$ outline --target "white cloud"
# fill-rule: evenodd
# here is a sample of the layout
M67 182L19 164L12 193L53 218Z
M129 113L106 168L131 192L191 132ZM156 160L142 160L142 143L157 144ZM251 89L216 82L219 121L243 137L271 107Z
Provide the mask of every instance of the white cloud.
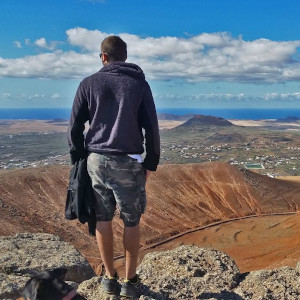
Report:
M300 100L300 92L297 92L293 93L268 93L262 97L266 100Z
M14 41L15 46L18 48L22 48L22 45L20 41Z
M0 58L0 76L5 77L17 77L48 78L81 78L85 75L97 71L95 67L98 63L100 69L100 61L98 56L94 57L90 54L79 54L73 51L66 52L58 51L51 53L45 53L32 56L27 56L23 58L9 59L4 60Z
M159 101L162 100L168 101L172 101L172 103L184 102L203 103L203 101L214 102L214 101L218 102L235 101L245 100L249 99L249 96L242 93L237 94L229 93L207 93L187 95L181 95L170 93L166 94L162 94L154 95L154 98Z
M243 102L260 103L264 102L269 101L273 103L277 102L284 103L292 102L294 103L300 101L300 92L295 92L293 93L268 93L257 96L252 95L243 93L203 93L187 95L181 95L176 93L158 94L154 94L154 98L159 102L177 104L181 102L190 104L192 103L196 105L206 103L234 103Z
M101 42L104 38L108 36L108 34L106 33L101 32L97 30L89 30L84 28L76 27L78 28L73 28L66 31L68 38L69 43L73 46L77 46L81 48L91 52L96 51L100 52L100 46Z
M62 96L60 94L56 93L50 94L38 93L34 93L30 94L26 93L13 94L9 93L1 93L0 96L0 101L10 101L11 104L16 103L14 104L21 103L25 103L29 101L31 101L31 103L35 103L43 106L43 104L50 104L50 105L54 102L60 103L58 101L62 100ZM43 100L42 102L40 101Z
M52 41L48 43L44 37L41 38L36 40L34 43L36 46L49 50L54 50L59 42L55 41ZM28 41L28 45L30 43L29 39Z
M41 38L37 40L33 43L36 45L40 47L45 48L47 47L46 39L45 38Z
M273 83L300 80L300 61L296 59L300 45L300 40L290 41L273 41L266 39L260 39L246 42L240 35L237 39L225 32L219 33L203 33L192 37L182 38L169 36L156 38L152 37L142 37L126 33L119 34L126 42L128 46L128 61L136 63L142 67L148 79L157 80L167 80L175 78L192 82L209 81L225 81ZM77 27L66 31L68 41L71 46L79 47L81 51L53 51L57 42L47 42L46 38L41 38L35 41L34 44L45 49L52 50L52 52L13 59L0 59L0 76L14 77L71 78L81 78L98 70L101 66L98 55L101 41L110 34L104 32ZM28 38L24 44L30 44Z
M51 95L50 98L53 99L58 99L62 96L59 95L61 94L55 93Z

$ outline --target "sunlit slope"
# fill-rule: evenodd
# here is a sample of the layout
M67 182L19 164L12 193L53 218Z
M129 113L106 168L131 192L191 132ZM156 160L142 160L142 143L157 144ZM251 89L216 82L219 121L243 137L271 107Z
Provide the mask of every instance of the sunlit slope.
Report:
M256 214L273 213L289 211L293 211L297 209L300 202L299 191L300 193L300 183L285 182L247 171L241 171L235 167L224 163L207 163L203 164L173 165L161 165L156 173L149 182L148 187L148 214L145 215L144 220L145 225L155 229L165 235L172 230L179 231L220 220L233 218Z

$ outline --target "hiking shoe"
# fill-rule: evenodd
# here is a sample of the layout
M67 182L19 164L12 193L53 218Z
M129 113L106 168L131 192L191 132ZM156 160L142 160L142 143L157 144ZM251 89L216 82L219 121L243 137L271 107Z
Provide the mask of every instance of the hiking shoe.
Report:
M115 277L111 277L104 275L102 278L101 283L103 291L108 294L113 295L118 295L120 291L120 285L118 282L118 277L117 273L113 276Z
M137 274L135 282L130 281L125 279L121 287L121 289L120 296L124 297L131 298L139 297L143 295L148 295L150 292L149 288L141 283L140 279Z

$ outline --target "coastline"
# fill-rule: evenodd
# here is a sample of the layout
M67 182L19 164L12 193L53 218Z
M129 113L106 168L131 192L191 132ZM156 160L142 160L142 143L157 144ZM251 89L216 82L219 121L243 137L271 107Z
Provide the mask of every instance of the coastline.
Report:
M58 132L62 133L67 131L68 123L68 119L49 119L45 120L25 119L0 119L0 134L15 134L33 132ZM262 127L269 128L274 127L274 129L289 130L300 130L300 122L282 122L281 120L271 119L257 120L229 119L227 120L237 126L252 127ZM159 129L170 129L180 125L186 121L178 120L159 120Z
M165 108L157 107L157 113L164 115L171 115L179 117L186 115L207 115L224 118L228 120L258 120L283 119L293 117L300 117L300 108L272 108L274 109L266 108ZM71 111L71 107L67 108L0 108L0 121L7 119L13 120L22 119L41 120L58 119L69 119Z

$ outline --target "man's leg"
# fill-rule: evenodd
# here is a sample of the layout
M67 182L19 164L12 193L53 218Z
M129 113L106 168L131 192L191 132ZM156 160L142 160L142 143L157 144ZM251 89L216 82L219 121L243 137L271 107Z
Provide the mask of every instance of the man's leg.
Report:
M125 225L124 230L123 241L125 252L125 269L126 267L125 275L125 279L129 279L133 278L136 274L136 270L137 266L139 249L140 243L140 236L139 225L137 225L133 227L126 227Z
M99 249L102 260L105 267L106 275L109 277L113 277L115 274L115 269L113 264L114 258L113 236L112 223L112 221L98 221L96 227L96 236Z
M139 225L132 227L124 227L124 236L123 240L125 251L125 256L126 260L125 264L126 268L126 274L125 279L122 285L120 295L125 297L136 298L142 295L148 295L150 292L149 288L141 283L139 276L136 273L137 263L138 259L139 245L140 238Z

